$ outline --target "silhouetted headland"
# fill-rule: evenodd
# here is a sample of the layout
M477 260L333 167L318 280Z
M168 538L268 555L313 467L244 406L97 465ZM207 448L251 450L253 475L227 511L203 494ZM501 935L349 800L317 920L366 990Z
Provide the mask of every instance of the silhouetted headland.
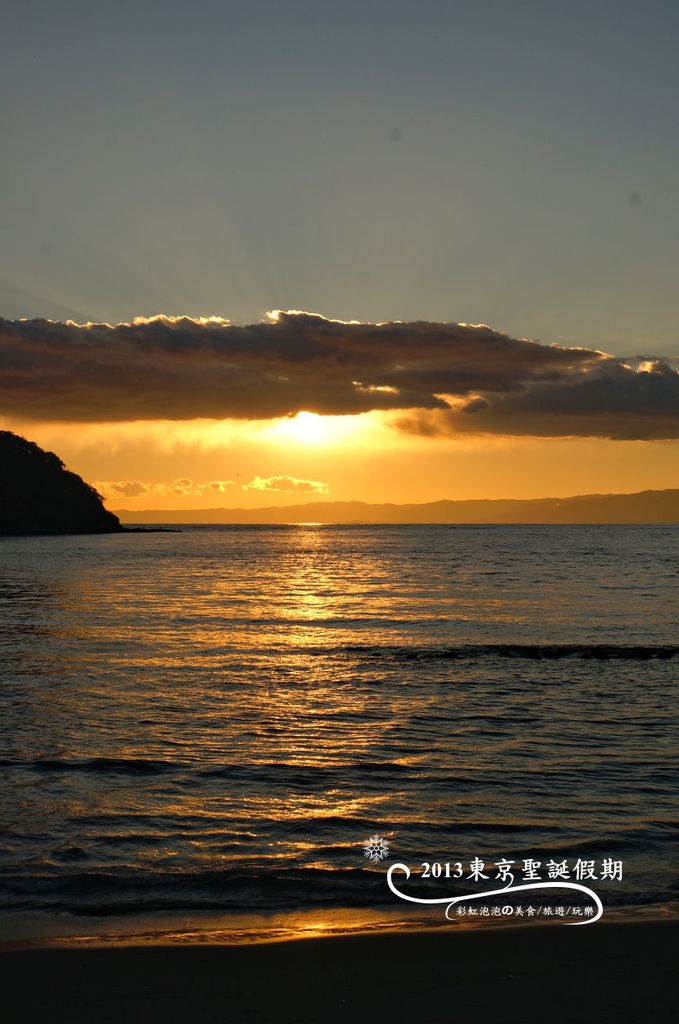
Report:
M0 535L69 534L123 532L118 516L104 508L100 495L78 475L66 469L62 462L54 453L45 451L36 444L8 431L0 431Z

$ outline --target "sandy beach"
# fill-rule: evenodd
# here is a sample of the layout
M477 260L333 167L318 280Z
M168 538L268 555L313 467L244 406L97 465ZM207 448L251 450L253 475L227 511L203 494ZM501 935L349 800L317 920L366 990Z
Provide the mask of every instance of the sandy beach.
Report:
M679 1010L676 970L679 929L675 921L577 928L559 927L396 933L230 947L216 946L28 949L5 952L0 959L0 979L3 995L3 1019L6 1023L119 1021L284 1022L404 1021L447 1022L456 1018L509 1022L660 1022L677 1020Z

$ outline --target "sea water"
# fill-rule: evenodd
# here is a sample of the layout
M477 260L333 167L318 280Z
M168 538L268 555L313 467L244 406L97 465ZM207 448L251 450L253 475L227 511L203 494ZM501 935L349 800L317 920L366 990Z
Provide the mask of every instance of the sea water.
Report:
M391 863L452 865L453 878L398 880L402 888L435 897L460 894L454 864L464 864L464 886L474 856L488 864L504 860L570 861L623 861L623 878L594 883L609 914L673 913L679 902L676 862L678 842L679 528L670 526L309 526L183 528L178 532L0 539L0 896L4 933L39 936L59 927L83 936L108 921L110 933L129 934L154 919L183 934L201 935L208 920L223 933L267 932L267 922L308 916L319 927L344 920L420 922L422 908L399 900L385 883ZM376 835L387 840L390 855L379 861L365 858L364 840Z

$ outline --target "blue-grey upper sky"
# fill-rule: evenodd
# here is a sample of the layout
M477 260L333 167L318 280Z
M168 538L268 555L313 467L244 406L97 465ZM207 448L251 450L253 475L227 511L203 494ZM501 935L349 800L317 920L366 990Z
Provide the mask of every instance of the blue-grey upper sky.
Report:
M220 316L251 323L273 308L309 310L340 318L484 322L516 336L598 347L616 353L677 354L679 232L679 143L677 131L679 2L626 0L406 2L291 2L24 0L1 8L0 39L2 159L0 163L0 316L113 321L157 313Z

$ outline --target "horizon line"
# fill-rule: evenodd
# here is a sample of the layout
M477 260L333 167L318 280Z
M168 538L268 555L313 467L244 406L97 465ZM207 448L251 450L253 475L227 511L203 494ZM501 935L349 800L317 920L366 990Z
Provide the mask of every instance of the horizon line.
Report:
M341 499L327 499L319 498L306 502L298 502L289 505L243 506L210 506L205 510L244 511L251 512L273 508L293 508L314 504L325 506L329 505L356 504L372 507L397 507L426 506L445 503L452 504L477 503L484 502L488 503L509 502L515 503L547 501L571 501L576 499L630 497L648 494L664 494L679 491L679 484L677 487L659 488L645 488L635 491L616 492L612 491L590 492L581 492L569 495L544 495L536 497L456 498L438 498L427 501L381 502L372 502L357 498ZM163 510L150 508L139 510L121 508L113 510L117 512L142 511L147 512ZM179 512L185 509L175 508L167 511ZM189 511L202 511L198 507Z
M357 500L331 501L321 500L255 507L226 507L132 510L123 508L112 510L123 521L129 523L143 522L214 525L259 524L263 525L308 522L323 524L364 522L373 525L454 523L458 524L565 523L585 522L602 523L679 523L679 487L623 493L573 495L568 497L469 499L443 499L427 502L397 503L392 502L374 503Z

